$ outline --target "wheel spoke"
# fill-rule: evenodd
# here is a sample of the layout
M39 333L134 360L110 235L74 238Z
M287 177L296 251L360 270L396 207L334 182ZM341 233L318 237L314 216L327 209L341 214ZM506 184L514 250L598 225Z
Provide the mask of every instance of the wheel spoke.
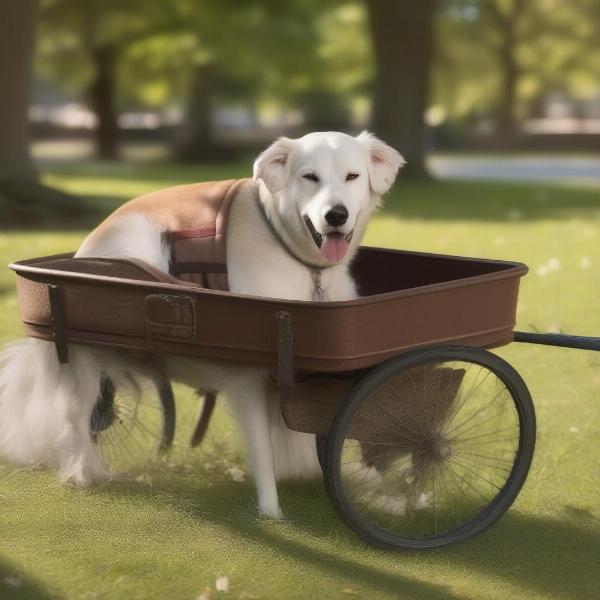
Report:
M144 395L140 386L136 382L132 381L122 389L116 391L112 406L106 410L112 410L114 415L112 423L106 422L108 427L95 434L98 451L103 460L112 470L137 469L146 465L155 455L158 444L162 438L163 424L163 414L162 405L157 400L156 394Z

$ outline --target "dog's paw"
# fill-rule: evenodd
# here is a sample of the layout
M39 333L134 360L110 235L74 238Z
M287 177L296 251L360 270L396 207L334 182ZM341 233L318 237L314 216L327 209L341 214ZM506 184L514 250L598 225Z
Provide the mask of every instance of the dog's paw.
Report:
M109 480L109 473L98 465L86 465L82 466L79 462L74 464L68 464L64 465L59 474L59 478L62 484L71 487L87 488L99 486Z
M80 474L74 474L69 476L62 475L60 478L60 482L66 487L75 488L91 488L96 487L100 485L106 481L106 478L100 477L95 477L83 476Z
M271 520L280 521L285 519L284 515L279 506L270 507L259 505L258 510L260 516Z

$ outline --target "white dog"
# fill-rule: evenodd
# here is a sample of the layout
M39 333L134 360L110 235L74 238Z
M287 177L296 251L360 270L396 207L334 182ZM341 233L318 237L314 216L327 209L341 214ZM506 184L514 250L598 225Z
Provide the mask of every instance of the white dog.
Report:
M355 286L348 269L363 236L369 217L394 181L403 159L396 151L367 132L355 137L335 132L313 133L296 140L281 138L260 155L254 165L254 181L239 193L253 195L255 202L234 201L227 226L227 270L231 292L295 300L348 300L356 297ZM0 454L22 464L34 463L57 468L62 478L84 486L98 483L108 475L90 435L90 417L98 395L101 375L106 372L115 382L124 381L136 366L124 352L71 345L68 364L59 364L53 344L38 340L27 340L10 345L0 357ZM260 513L273 518L282 518L276 487L277 478L309 476L318 472L314 436L288 430L283 423L276 399L269 399L266 369L235 366L227 363L174 356L164 357L164 368L171 379L199 389L216 389L227 397L244 434L257 490ZM87 237L76 256L139 258L168 273L170 254L159 229L141 215L129 214ZM315 282L315 272L320 272L320 280Z

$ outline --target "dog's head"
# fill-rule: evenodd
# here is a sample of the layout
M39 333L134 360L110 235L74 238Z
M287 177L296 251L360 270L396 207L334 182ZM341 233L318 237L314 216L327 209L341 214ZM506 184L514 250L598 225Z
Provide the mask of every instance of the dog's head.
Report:
M370 215L379 204L381 195L388 191L404 161L398 152L366 131L355 137L337 132L316 132L297 139L280 138L259 156L254 164L254 178L261 181L268 193L260 196L275 227L285 230L285 237L299 257L314 265L327 266L350 259L359 245Z

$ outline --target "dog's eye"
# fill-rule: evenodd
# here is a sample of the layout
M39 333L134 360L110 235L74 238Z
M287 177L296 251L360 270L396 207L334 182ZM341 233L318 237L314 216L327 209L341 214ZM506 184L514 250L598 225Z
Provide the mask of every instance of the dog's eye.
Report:
M356 179L360 176L358 175L360 174L351 172L346 175L346 182L355 180Z
M306 173L308 174L304 174L303 177L304 178L313 182L318 183L319 181L319 177L314 173Z

